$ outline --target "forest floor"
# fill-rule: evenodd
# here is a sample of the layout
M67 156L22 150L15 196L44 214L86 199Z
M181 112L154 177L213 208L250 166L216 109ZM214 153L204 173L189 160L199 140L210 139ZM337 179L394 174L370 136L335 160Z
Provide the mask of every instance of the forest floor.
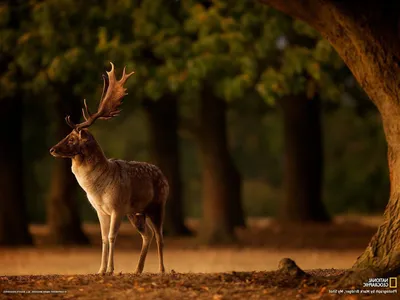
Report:
M49 298L80 299L274 299L378 299L399 299L399 294L390 294L362 295L353 293L362 292L362 287L353 287L353 291L343 288L343 295L338 295L334 290L340 291L340 286L333 288L344 271L352 265L359 254L364 250L381 219L377 217L336 217L334 224L326 225L309 224L304 226L280 225L269 219L250 220L248 229L237 230L238 243L234 245L208 247L200 245L194 237L175 238L165 237L165 261L167 273L163 275L157 274L158 263L154 242L147 258L144 275L132 275L140 252L141 238L128 224L123 224L116 243L115 264L115 272L113 276L102 276L93 274L99 269L101 250L98 224L85 224L84 229L90 238L92 245L83 247L52 247L46 243L46 226L31 225L37 247L17 248L0 248L0 299L21 299L26 297L30 299ZM292 258L303 270L314 276L294 276L277 271L280 260L286 257ZM197 229L197 221L189 221L189 227ZM376 293L382 293L385 289L376 289Z

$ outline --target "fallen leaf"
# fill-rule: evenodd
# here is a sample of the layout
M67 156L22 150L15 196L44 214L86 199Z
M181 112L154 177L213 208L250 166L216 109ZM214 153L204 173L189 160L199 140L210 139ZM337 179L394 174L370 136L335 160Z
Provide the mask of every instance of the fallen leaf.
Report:
M319 296L321 296L325 293L327 288L325 287L321 288L321 289L319 293Z

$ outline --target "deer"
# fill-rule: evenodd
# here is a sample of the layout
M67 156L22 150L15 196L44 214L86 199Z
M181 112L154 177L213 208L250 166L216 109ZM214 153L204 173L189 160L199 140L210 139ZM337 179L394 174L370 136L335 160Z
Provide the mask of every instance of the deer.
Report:
M108 120L119 115L123 97L127 95L124 85L127 80L134 72L126 74L126 66L120 80L116 80L114 64L110 62L112 70L106 71L108 79L103 74L103 91L97 113L90 114L85 98L82 114L85 121L78 124L72 122L68 114L64 120L73 129L66 137L50 149L50 154L55 157L68 158L72 160L71 170L80 186L86 194L88 200L95 210L99 219L102 241L102 249L100 269L97 274L113 275L114 267L114 249L117 236L122 220L126 216L134 228L138 230L142 238L142 246L135 273L142 274L148 250L154 236L156 240L157 246L160 273L165 273L163 258L163 226L165 206L169 191L169 186L166 178L158 167L150 163L106 158L102 149L88 129L97 119Z

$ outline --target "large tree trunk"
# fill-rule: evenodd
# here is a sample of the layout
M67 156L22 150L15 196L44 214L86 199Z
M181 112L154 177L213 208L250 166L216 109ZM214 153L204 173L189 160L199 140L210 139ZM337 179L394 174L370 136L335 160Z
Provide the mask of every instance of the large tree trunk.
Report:
M76 201L76 197L79 186L71 170L71 160L64 158L55 158L50 190L47 206L47 222L50 232L50 242L54 244L88 244L89 240L82 230L78 207ZM70 114L72 120L76 122L80 119L81 110L79 100L75 97L64 93L57 101L56 105L57 115L57 124L58 128L57 139L60 140L70 133L71 129L67 125L64 120L65 115ZM65 99L60 98L65 96Z
M240 188L241 182L239 174L233 162L228 149L226 130L226 104L224 100L217 98L206 92L202 95L200 111L200 126L198 129L197 139L202 165L203 226L200 235L202 241L209 244L230 242L235 239L234 232L234 228L236 224L244 224L244 220L241 201Z
M309 99L303 94L296 96L288 96L281 99L279 103L282 110L284 126L284 146L285 150L284 157L284 200L281 207L280 218L283 221L296 222L305 222L309 221L324 222L331 220L322 202L321 196L322 192L323 160L321 118L320 99L316 97Z
M392 106L392 110L388 105L384 111L381 111L386 137L388 144L388 159L391 185L389 201L384 213L384 222L378 229L377 233L373 236L365 252L359 257L354 266L357 268L366 268L371 266L389 273L389 275L400 275L400 124L400 108L398 104Z
M165 96L157 101L147 100L144 103L144 107L147 113L149 124L151 140L151 153L155 163L163 172L167 178L170 186L170 191L166 206L165 221L165 233L168 235L178 236L191 234L190 230L184 225L184 209L182 193L181 170L180 152L179 147L178 129L179 121L177 100L170 96Z
M286 13L303 20L316 28L334 47L343 59L363 88L380 111L388 145L388 157L391 185L390 198L384 214L384 220L365 251L357 260L353 268L356 269L373 268L378 275L390 274L395 275L400 275L400 111L400 40L399 36L400 5L399 1L386 1L370 0L362 1L306 0L302 1L292 0L261 0Z
M10 98L0 99L0 101L3 113L0 119L0 134L2 141L0 147L0 245L25 245L32 244L32 238L28 229L28 221L26 209L24 184L23 175L22 136L22 100L18 96Z

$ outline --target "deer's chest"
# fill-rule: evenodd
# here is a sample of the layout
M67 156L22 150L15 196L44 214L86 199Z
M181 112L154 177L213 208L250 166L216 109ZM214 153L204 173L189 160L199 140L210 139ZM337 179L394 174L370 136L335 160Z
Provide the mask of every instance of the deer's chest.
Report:
M102 214L111 215L112 211L113 211L113 207L112 203L110 203L104 199L104 197L94 196L90 194L87 194L87 196L88 200L96 211L102 213Z
M98 212L109 215L115 210L116 206L115 195L109 189L105 189L102 187L85 186L85 187L82 186L86 193L87 197L88 200L95 210Z
M111 207L109 191L105 188L106 184L104 180L98 179L95 180L90 176L82 172L82 173L77 170L73 168L72 170L76 178L79 185L86 193L88 200L95 209L100 212L107 214L111 214Z

